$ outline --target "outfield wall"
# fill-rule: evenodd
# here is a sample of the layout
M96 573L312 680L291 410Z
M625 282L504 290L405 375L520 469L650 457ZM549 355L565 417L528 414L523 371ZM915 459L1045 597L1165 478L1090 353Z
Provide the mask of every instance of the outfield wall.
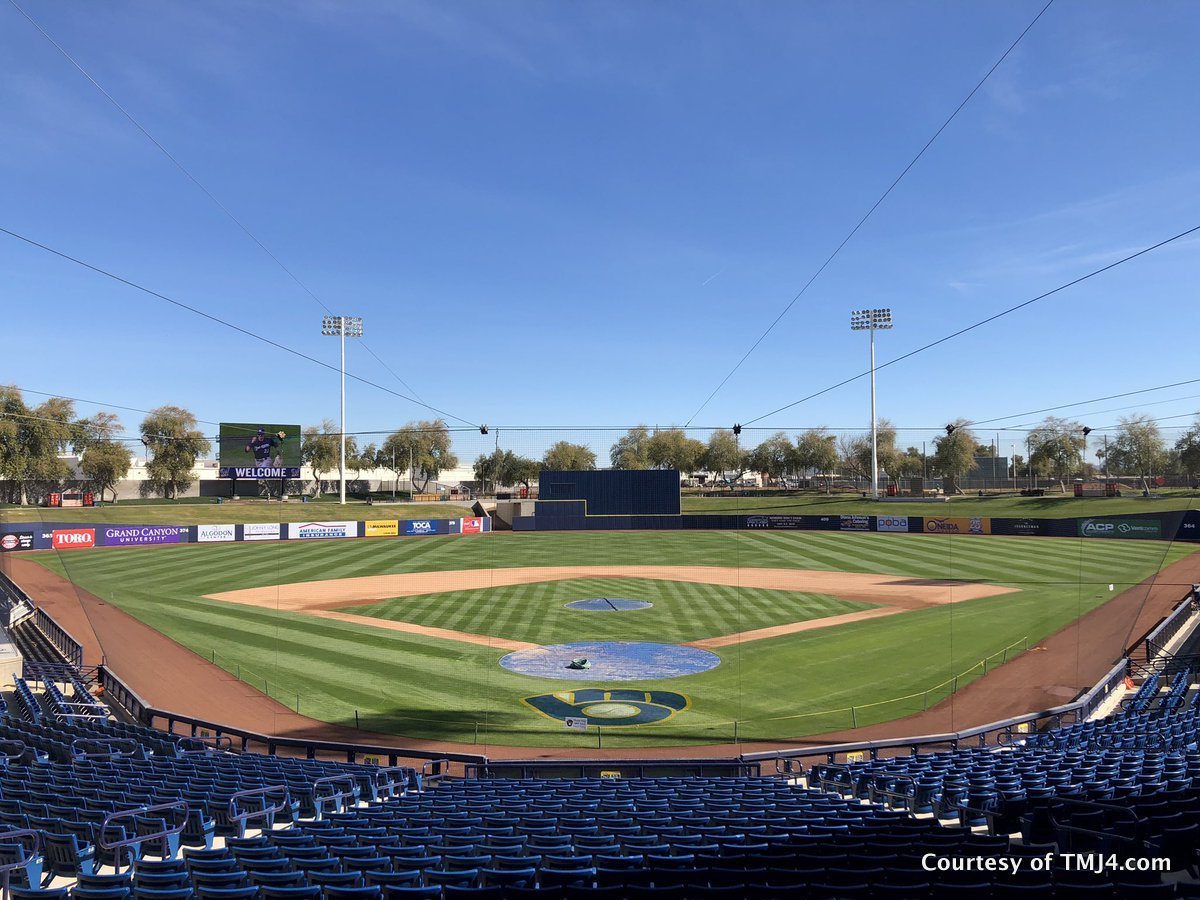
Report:
M1069 537L1120 539L1200 541L1200 511L1193 510L1052 519L1030 518L944 516L701 514L672 516L594 515L588 513L584 501L557 503L546 507L539 500L535 515L513 518L513 531L632 530L800 530L862 532Z
M14 523L0 526L0 552L16 552L28 550L75 550L99 547L271 541L287 541L350 538L414 537L432 535L482 534L491 531L490 517L468 517L455 519L439 519L343 521L182 525L152 525L61 522Z

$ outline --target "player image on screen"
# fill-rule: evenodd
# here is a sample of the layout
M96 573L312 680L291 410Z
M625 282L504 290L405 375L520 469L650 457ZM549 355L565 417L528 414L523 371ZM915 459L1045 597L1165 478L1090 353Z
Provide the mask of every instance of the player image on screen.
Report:
M253 454L255 467L279 467L281 463L281 457L276 451L285 436L285 432L281 431L273 435L267 435L264 428L260 427L245 448L245 452Z

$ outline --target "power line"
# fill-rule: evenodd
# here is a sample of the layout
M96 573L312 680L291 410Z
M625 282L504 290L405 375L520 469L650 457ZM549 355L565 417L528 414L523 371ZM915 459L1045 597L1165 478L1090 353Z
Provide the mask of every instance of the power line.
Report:
M689 424L707 405L786 315L880 206L969 102L1051 6L1055 0L1049 0L934 133L920 150L842 240L803 286L785 306L771 323L689 418L685 424Z
M876 370L888 367L983 326L1142 256L1190 235L1200 230L1199 224L1171 237L1142 249L1025 301L972 324L893 359L876 366ZM749 425L801 404L853 382L870 374L867 370L807 396L749 420L742 425Z
M1109 395L1097 398L1028 411L1016 414L995 417L990 419L970 421L965 423L968 427L972 427L1013 418L1017 418L1065 409L1070 407L1105 401L1193 384L1200 383L1199 378L1142 389ZM1191 397L1183 397L1175 400L1193 399ZM1175 401L1155 401L1159 402L1177 402Z
M53 255L99 274L198 316L305 360L335 372L341 372L339 368L255 332L144 286L4 227L0 225L0 232ZM428 404L347 371L346 376L359 382L421 406L433 412L478 428L476 424Z
M60 44L14 0L9 0L10 4L67 60L149 141L189 180L199 189L297 285L329 314L333 314L331 309L287 266L227 207L202 183L117 100ZM364 342L360 342L365 350L410 392L419 399L417 392Z

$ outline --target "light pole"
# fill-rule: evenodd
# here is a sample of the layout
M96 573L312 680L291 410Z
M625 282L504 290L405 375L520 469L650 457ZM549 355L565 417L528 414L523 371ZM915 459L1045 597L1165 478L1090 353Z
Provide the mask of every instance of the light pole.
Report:
M872 468L872 498L878 499L877 427L876 422L874 332L893 328L891 308L855 310L851 314L851 330L868 330L870 334L871 434Z
M328 315L322 318L322 335L338 336L340 340L341 357L340 374L341 400L340 453L340 502L343 506L346 501L345 484L346 456L345 382L345 340L346 336L362 338L363 332L363 321L361 317Z

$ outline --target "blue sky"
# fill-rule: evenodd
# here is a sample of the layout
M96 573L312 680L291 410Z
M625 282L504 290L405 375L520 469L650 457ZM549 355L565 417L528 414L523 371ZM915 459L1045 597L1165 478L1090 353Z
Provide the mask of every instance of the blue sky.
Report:
M427 402L475 424L578 426L683 423L1042 6L1042 2L603 3L261 2L59 4L21 0L23 7L332 310L365 317L368 344ZM866 368L867 338L847 328L851 308L890 306L898 323L877 342L880 363L1199 223L1197 4L1058 1L693 424L743 423ZM0 225L336 365L337 342L318 333L322 310L8 4L0 4ZM337 376L0 235L0 290L9 324L0 382L131 406L186 405L202 419L316 422L337 415ZM879 409L916 441L953 418L985 419L1192 378L1198 239L1192 237L879 373ZM867 426L867 383L860 381L757 423L764 428ZM1065 412L1100 429L1116 422L1118 407L1139 405L1155 416L1188 416L1200 406L1200 384ZM351 383L349 430L388 429L431 413L389 394ZM410 393L361 347L350 346L348 369L403 393ZM604 447L612 437L568 428L554 434ZM546 439L527 432L513 448L536 453Z

